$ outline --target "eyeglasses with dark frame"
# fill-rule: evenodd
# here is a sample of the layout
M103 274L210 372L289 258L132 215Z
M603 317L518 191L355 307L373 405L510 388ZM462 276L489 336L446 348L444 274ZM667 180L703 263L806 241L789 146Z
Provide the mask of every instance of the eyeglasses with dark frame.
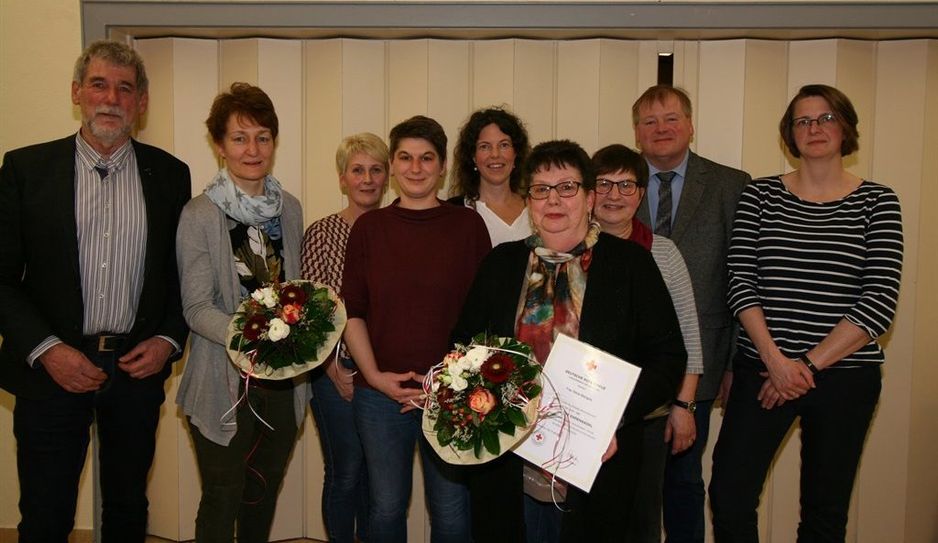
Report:
M612 191L613 187L617 187L620 194L626 196L630 196L636 193L638 186L636 182L629 180L615 181L604 178L597 178L595 190L597 194L606 194Z
M555 185L535 184L528 187L528 196L535 200L543 200L548 198L551 190L556 190L559 196L563 198L570 198L577 194L582 183L577 181L570 180L566 180Z
M816 124L819 128L824 127L832 123L836 122L837 118L833 113L828 112L820 115L816 118L811 118L806 116L793 119L792 122L792 128L800 130L807 130L812 124Z

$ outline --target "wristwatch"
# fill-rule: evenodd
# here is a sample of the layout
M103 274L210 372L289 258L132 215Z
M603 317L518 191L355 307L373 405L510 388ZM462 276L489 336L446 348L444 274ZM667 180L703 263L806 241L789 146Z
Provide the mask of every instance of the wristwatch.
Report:
M672 404L685 409L692 413L696 412L696 400L691 400L686 402L678 399L672 400Z

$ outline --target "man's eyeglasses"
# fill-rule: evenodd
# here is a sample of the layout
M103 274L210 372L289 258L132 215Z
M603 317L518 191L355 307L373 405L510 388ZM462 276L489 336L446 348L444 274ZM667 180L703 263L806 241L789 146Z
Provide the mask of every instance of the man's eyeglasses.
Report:
M578 193L581 183L576 181L568 180L559 183L555 185L535 184L528 187L528 196L535 200L543 200L548 198L551 190L556 190L559 196L565 198L569 198L574 196Z
M811 118L806 116L793 119L792 125L795 129L802 130L807 130L813 123L817 124L819 128L829 125L837 120L836 116L832 113L826 113L815 118Z
M595 191L599 194L606 194L612 191L613 187L617 187L620 194L626 196L630 196L636 193L638 187L637 183L629 180L617 181L619 182L603 178L598 178L596 184Z

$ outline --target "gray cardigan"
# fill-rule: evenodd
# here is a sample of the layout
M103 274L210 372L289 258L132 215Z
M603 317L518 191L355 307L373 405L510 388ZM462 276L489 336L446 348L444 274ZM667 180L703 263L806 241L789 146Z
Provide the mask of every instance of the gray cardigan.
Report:
M240 283L237 275L225 214L204 193L191 200L183 209L178 228L176 246L184 316L192 332L190 346L183 376L175 400L203 436L226 447L236 432L234 411L225 416L237 399L240 378L239 371L229 360L225 347L227 327L240 302ZM300 252L303 229L301 208L298 200L284 190L282 218L285 275L287 279L299 278ZM297 427L302 424L310 394L307 376L294 377L294 399Z

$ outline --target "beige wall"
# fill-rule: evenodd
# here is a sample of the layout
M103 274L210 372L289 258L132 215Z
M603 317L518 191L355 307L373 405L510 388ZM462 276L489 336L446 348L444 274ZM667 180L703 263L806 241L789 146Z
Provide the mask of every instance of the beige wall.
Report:
M656 53L663 47L675 52L675 83L688 89L695 103L696 151L760 176L792 168L780 151L775 125L790 95L804 82L823 82L839 86L853 99L861 117L861 151L848 163L855 173L894 186L902 199L907 247L899 313L888 339L884 392L862 463L850 522L849 541L926 543L938 539L938 476L932 465L938 453L938 434L934 419L938 370L932 359L938 348L934 325L938 320L938 243L938 187L938 134L931 128L938 125L938 43L931 41L876 42L833 40L795 42L748 40L654 42L605 40L567 41L502 40L490 41L240 40L222 43L189 39L138 41L152 75L151 112L139 137L170 149L192 166L194 191L200 191L217 166L209 149L202 123L216 90L234 79L256 82L271 93L283 122L275 172L303 202L307 223L343 206L331 161L341 136L366 129L384 135L395 122L418 112L438 117L452 137L470 110L490 104L508 104L527 121L534 142L557 136L577 139L590 151L612 141L634 144L628 108L635 96L654 81ZM80 49L78 4L73 0L4 0L0 5L0 152L74 131L77 121L67 98L71 64ZM198 492L187 434L171 400L165 406L151 488L155 532L178 538L189 534ZM322 533L318 513L319 463L315 429L309 423L294 458L284 506L277 515L281 535ZM797 513L798 442L796 433L778 460L766 490L760 526L766 542L792 542ZM18 520L11 396L0 395L0 465L0 528L14 526ZM90 485L85 482L77 525L90 527ZM41 34L42 46L25 56L23 45ZM421 540L423 526L418 517L412 524L413 541ZM711 449L721 415L714 414ZM168 384L172 399L178 375Z

